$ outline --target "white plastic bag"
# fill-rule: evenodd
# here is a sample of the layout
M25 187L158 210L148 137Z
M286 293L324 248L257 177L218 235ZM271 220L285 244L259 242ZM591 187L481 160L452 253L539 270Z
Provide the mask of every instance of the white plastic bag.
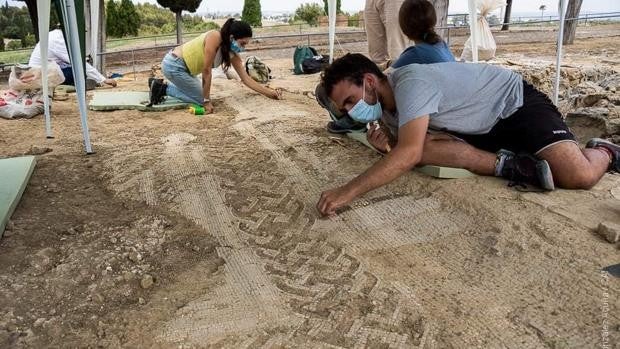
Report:
M9 86L11 89L19 91L40 89L42 88L41 71L41 67L36 66L30 67L26 65L15 65L11 67L11 72L9 78ZM51 92L54 88L62 83L65 79L61 69L57 63L49 60L47 73L48 75L48 85Z
M478 13L478 21L476 31L477 36L478 56L478 60L489 60L495 57L496 44L488 23L486 17L490 12L495 10L502 6L506 5L505 0L475 0L476 6ZM472 50L471 35L466 42L464 49L460 58L461 60L472 61Z
M0 117L9 119L22 117L25 118L31 118L44 112L44 102L42 92L39 90L31 90L19 91L10 89L5 91L0 91Z

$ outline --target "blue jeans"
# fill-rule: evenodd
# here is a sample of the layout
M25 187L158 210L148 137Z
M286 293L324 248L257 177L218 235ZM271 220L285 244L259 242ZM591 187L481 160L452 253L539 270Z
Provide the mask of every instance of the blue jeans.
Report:
M203 91L201 81L190 73L183 59L175 56L169 51L162 60L162 72L163 74L169 82L166 91L166 95L177 98L185 102L194 103L199 105L203 105Z

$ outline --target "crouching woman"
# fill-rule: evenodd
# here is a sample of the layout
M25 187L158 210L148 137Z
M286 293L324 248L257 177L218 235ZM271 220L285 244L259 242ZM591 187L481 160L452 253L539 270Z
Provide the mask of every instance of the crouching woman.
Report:
M252 29L246 22L229 18L219 30L212 30L204 33L182 45L176 47L165 55L161 64L163 74L169 83L165 83L160 79L154 79L150 85L151 100L161 100L165 95L174 97L186 102L203 105L207 114L214 111L211 99L211 91L212 69L221 66L226 72L232 66L238 74L244 84L253 90L273 99L281 99L281 91L261 85L252 79L246 72L240 54L252 37ZM202 81L194 77L202 72Z

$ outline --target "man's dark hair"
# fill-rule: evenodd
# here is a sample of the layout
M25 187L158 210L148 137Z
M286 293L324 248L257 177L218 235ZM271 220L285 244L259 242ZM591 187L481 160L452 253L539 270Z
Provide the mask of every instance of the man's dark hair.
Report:
M334 85L344 80L350 81L356 85L361 86L363 82L363 77L365 73L371 73L383 80L387 78L375 63L362 54L352 53L354 54L349 53L340 58L334 60L332 64L327 67L323 72L321 76L321 82L323 85L328 96L330 96L333 90Z
M402 4L399 13L399 25L404 34L411 40L422 41L429 44L436 44L442 40L440 36L434 30L437 20L436 12L433 4L426 0L405 0Z

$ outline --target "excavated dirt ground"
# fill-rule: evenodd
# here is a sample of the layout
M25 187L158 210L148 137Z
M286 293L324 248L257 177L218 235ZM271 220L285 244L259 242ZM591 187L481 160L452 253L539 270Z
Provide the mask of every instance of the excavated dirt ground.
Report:
M314 207L321 191L345 182L377 160L378 155L345 137L335 141L325 130L326 114L306 92L312 91L320 76L292 76L290 59L267 59L276 77L272 84L286 89L283 101L273 101L252 92L238 81L215 79L212 88L217 113L199 118L182 110L158 113L124 111L88 113L95 155L84 155L75 96L53 103L53 140L45 140L43 119L0 120L0 157L35 153L39 163L0 243L0 347L148 347L177 348L205 347L240 348L571 348L620 347L620 280L599 271L603 267L620 262L620 250L594 233L600 222L620 223L620 174L608 174L590 191L557 190L550 193L523 193L507 187L503 180L484 177L441 181L413 172L363 197L334 219L320 219ZM585 62L618 70L617 37L596 39L566 49L577 66ZM548 43L502 47L499 55L513 61L525 58L540 61L551 56ZM115 90L146 90L146 73L135 80L127 74Z

